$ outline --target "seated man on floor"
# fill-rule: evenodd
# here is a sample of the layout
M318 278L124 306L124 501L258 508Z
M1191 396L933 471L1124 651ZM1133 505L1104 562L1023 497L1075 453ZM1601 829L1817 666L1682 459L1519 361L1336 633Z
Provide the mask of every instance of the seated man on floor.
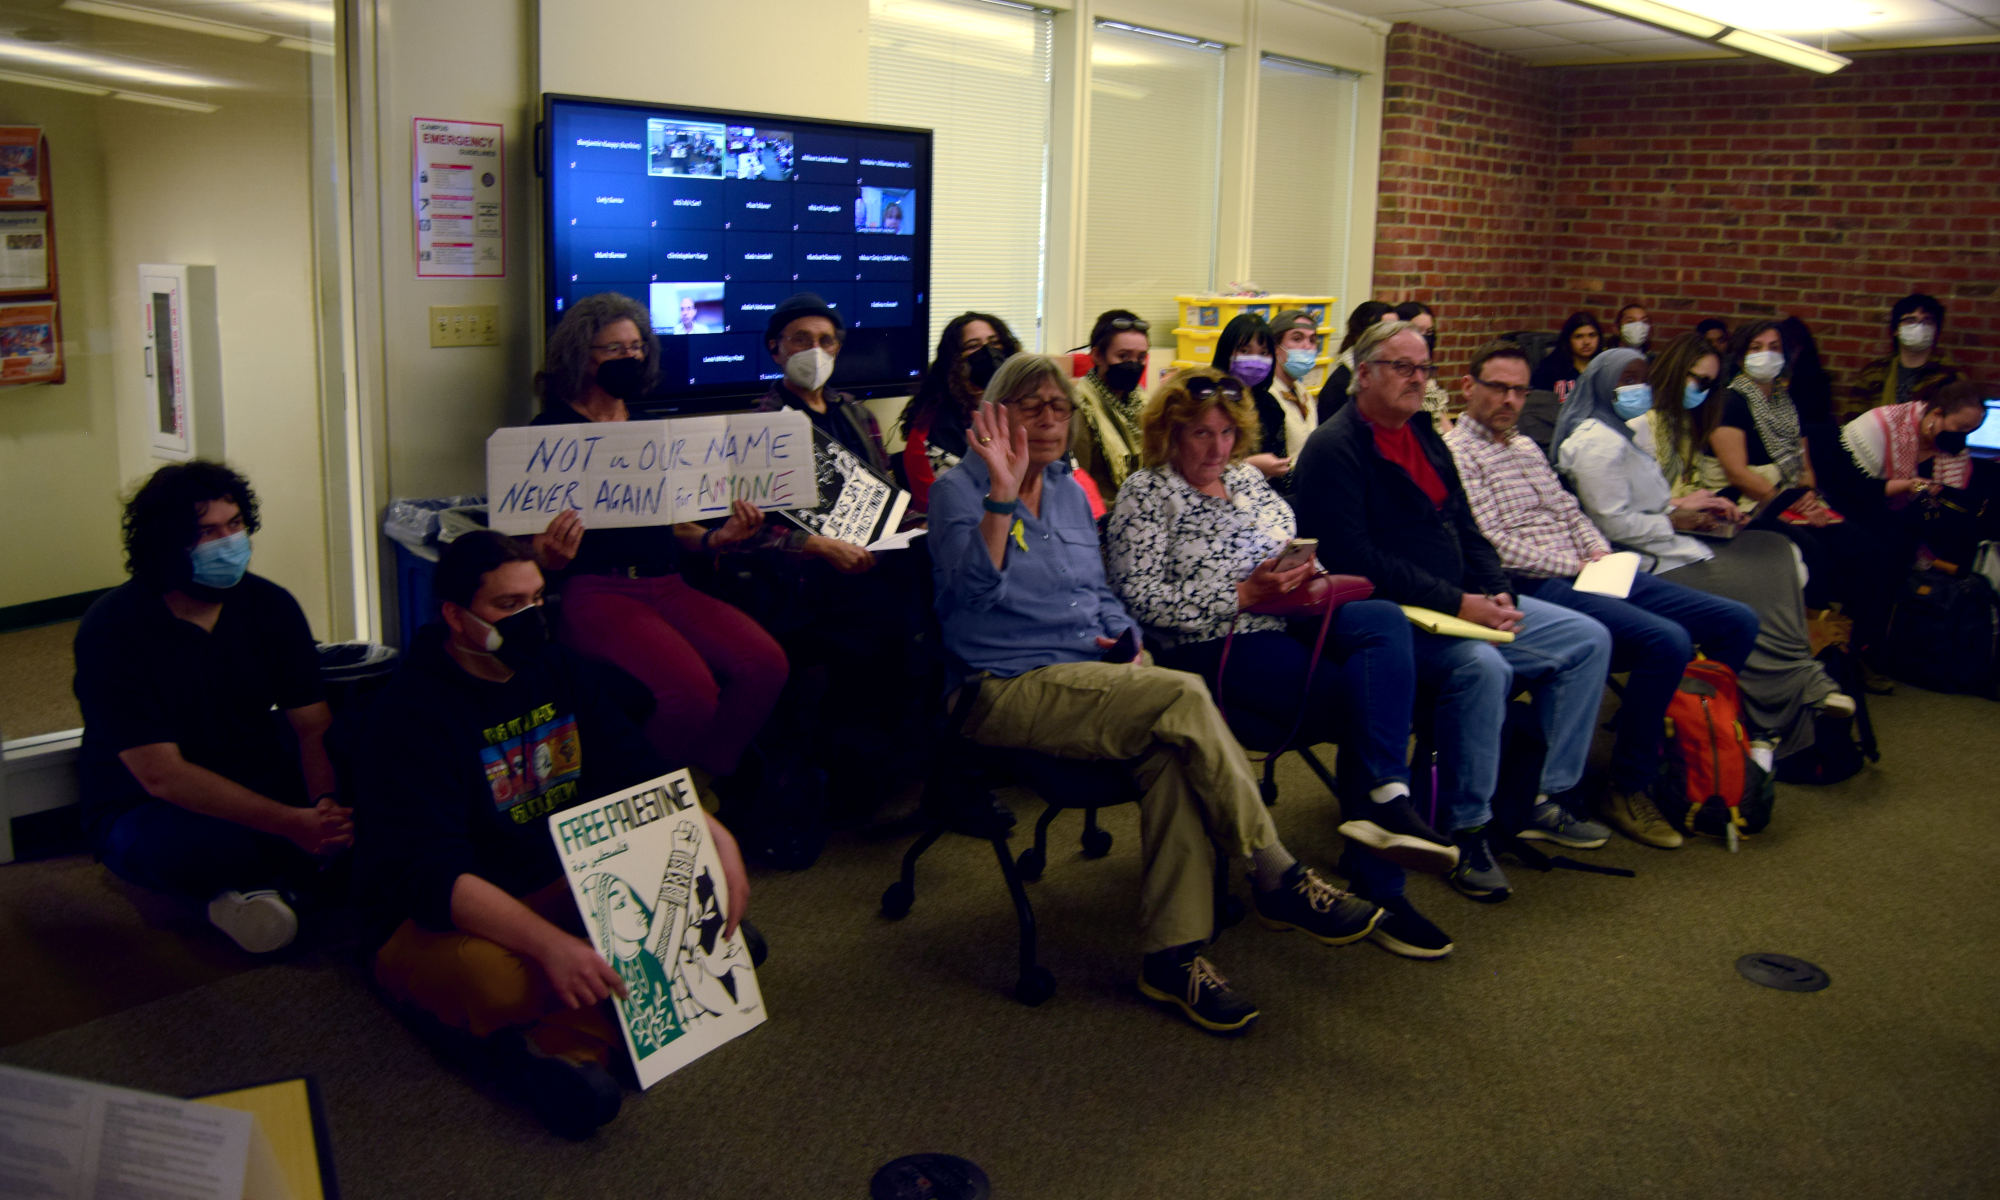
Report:
M1506 899L1510 885L1493 858L1487 834L1498 771L1505 703L1517 684L1529 686L1547 746L1534 810L1538 827L1562 829L1565 845L1602 846L1609 831L1577 819L1555 798L1581 782L1606 675L1611 643L1603 624L1580 614L1527 596L1516 601L1496 554L1479 531L1449 451L1428 420L1411 421L1424 410L1425 383L1436 374L1427 342L1412 324L1396 320L1367 328L1355 343L1351 398L1312 434L1296 464L1292 501L1302 536L1317 537L1319 560L1330 571L1363 575L1374 583L1377 597L1458 617L1515 636L1504 644L1416 631L1411 642L1419 686L1436 693L1439 827L1457 842L1462 854L1448 880L1463 894L1488 903Z
M603 1001L628 994L624 978L583 935L583 927L546 824L547 815L657 776L667 770L619 702L629 695L644 705L644 686L552 644L541 605L544 581L529 549L502 534L483 530L463 535L446 548L435 575L443 623L424 627L396 677L372 705L358 741L357 809L362 834L355 886L368 924L374 980L407 1014L474 1038L497 1072L555 1132L580 1138L616 1115L621 1093L605 1068L624 1053L619 1024ZM747 902L747 882L736 843L712 817L707 822L724 867L728 904L726 931L733 933Z
M1540 447L1514 430L1528 391L1530 369L1524 351L1514 343L1496 340L1476 352L1461 387L1467 405L1462 421L1443 439L1451 451L1480 532L1494 549L1515 592L1589 615L1607 627L1612 639L1611 671L1630 672L1619 708L1604 817L1636 840L1666 849L1681 844L1678 833L1660 827L1650 794L1659 766L1666 711L1697 645L1708 657L1740 673L1755 643L1759 621L1750 606L1688 588L1640 569L1624 598L1577 590L1572 583L1585 565L1611 553L1609 543L1562 484ZM1573 846L1603 842L1592 824L1571 820L1552 803L1538 809L1521 835ZM1650 385L1640 382L1617 388L1617 415L1627 420L1651 410ZM1585 404L1580 390L1567 403Z
M1255 1005L1233 990L1198 951L1213 929L1213 837L1227 853L1249 858L1257 915L1269 928L1301 929L1326 945L1342 945L1367 937L1381 910L1327 884L1284 850L1260 796L1252 769L1197 675L1140 665L1136 625L1108 586L1093 519L1066 460L1075 401L1067 374L1054 358L1022 353L1001 364L973 421L972 454L935 483L929 510L937 608L948 654L978 679L978 694L963 731L974 742L1075 759L1138 760L1142 847L1140 992L1151 999L1176 1006L1194 1023L1215 1033L1244 1029L1259 1015Z
M79 768L86 831L97 854L114 873L142 886L206 903L209 920L249 953L269 953L289 945L299 933L296 905L317 881L319 860L353 843L349 810L339 804L323 738L330 724L313 636L297 601L282 587L248 571L251 534L259 528L257 502L245 477L218 463L198 460L161 467L124 508L124 541L130 580L97 600L79 623L74 684L85 722Z

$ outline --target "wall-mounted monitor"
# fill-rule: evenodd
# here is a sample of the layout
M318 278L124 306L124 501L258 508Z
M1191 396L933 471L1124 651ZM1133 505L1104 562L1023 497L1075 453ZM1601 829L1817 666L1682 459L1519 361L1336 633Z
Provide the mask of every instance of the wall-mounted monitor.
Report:
M661 346L661 382L647 410L693 411L731 407L762 394L783 374L763 341L766 322L778 303L797 291L814 291L844 318L848 332L830 385L865 397L914 391L928 361L932 132L925 130L548 94L544 96L545 315L551 329L577 298L611 290L645 303Z

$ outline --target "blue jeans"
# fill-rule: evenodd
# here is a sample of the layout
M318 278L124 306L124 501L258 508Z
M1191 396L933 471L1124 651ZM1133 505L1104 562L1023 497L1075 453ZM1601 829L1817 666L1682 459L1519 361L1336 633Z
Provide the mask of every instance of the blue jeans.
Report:
M290 841L218 818L199 814L164 801L150 800L119 816L106 830L99 854L106 867L124 879L150 889L205 903L222 891L282 887L297 890L315 877L315 861Z
M1619 711L1610 772L1612 787L1627 792L1647 788L1657 772L1666 710L1697 645L1709 657L1740 673L1759 633L1756 613L1746 605L1641 573L1626 600L1575 590L1567 579L1540 580L1530 593L1538 599L1586 614L1605 625L1612 638L1611 670L1629 672Z
M1415 632L1411 642L1418 680L1438 694L1435 712L1439 768L1437 791L1441 830L1448 833L1484 825L1491 819L1491 800L1497 780L1505 700L1518 685L1530 689L1547 747L1538 789L1549 796L1573 788L1582 778L1610 659L1610 637L1604 626L1588 616L1530 597L1520 597L1516 602L1525 615L1511 643L1501 644Z

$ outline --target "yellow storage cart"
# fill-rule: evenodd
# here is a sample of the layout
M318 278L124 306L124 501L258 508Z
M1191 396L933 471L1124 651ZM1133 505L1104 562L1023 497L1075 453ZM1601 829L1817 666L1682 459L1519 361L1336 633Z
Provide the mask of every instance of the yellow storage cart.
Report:
M1223 328L1238 315L1249 313L1267 319L1289 309L1302 309L1313 315L1318 324L1324 350L1330 350L1328 335L1337 343L1338 332L1330 321L1336 312L1337 297L1284 295L1260 296L1226 295L1181 295L1176 297L1180 308L1180 324L1175 330L1177 345L1174 370L1212 364L1216 345ZM1331 360L1324 352L1319 362L1322 371Z

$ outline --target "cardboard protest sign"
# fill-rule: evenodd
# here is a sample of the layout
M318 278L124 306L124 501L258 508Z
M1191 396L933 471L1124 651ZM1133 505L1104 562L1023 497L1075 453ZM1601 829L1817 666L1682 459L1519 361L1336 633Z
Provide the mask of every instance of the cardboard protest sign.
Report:
M551 815L548 823L590 941L623 978L629 994L615 1003L642 1089L765 1021L761 995L741 933L725 938L722 933L727 902L726 882L689 774L684 770Z
M810 420L799 411L653 420L503 428L495 431L486 443L490 527L508 534L540 533L562 510L576 510L587 529L671 524L727 517L732 500L744 499L763 509L776 510L817 503Z

